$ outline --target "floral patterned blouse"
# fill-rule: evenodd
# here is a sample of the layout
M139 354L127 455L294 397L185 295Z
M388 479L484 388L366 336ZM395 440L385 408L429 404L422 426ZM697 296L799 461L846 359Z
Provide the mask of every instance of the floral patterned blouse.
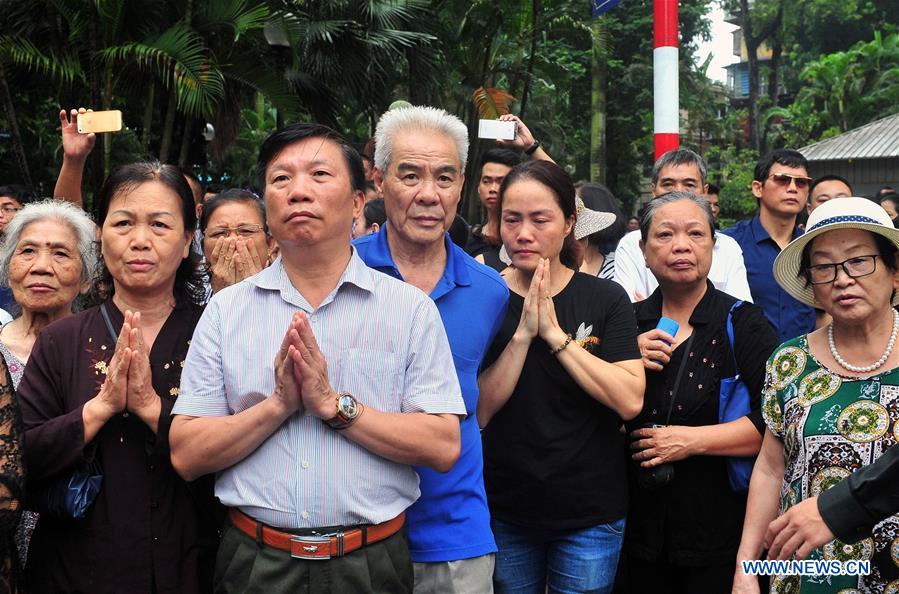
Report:
M836 374L819 363L810 352L806 334L781 345L768 361L762 411L768 429L783 442L785 470L780 497L780 513L805 499L817 496L861 467L872 463L899 439L899 367L864 379L844 377ZM835 540L812 552L809 558L840 561L867 560L872 564L869 576L777 576L772 579L771 593L833 593L846 594L865 593L878 594L899 593L899 516L893 516L875 525L872 536L852 545Z

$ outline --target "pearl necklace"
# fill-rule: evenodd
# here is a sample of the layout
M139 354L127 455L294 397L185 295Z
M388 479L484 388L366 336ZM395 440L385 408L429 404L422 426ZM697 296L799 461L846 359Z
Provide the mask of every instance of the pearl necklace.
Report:
M855 373L865 373L873 371L881 367L887 360L891 354L899 334L899 311L892 309L894 318L892 331L885 350L883 354L875 363L865 366L856 366L847 362L837 351L833 335L833 323L828 325L827 335L830 350L834 359L839 365L845 369Z

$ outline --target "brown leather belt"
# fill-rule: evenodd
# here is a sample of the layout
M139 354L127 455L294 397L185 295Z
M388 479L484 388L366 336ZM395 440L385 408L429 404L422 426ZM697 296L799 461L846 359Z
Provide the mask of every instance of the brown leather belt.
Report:
M261 539L263 544L288 552L295 558L310 560L325 560L346 555L367 545L386 539L399 531L404 523L404 512L390 520L380 524L319 535L297 535L280 531L260 523L251 518L236 508L229 508L228 515L233 525L254 540Z

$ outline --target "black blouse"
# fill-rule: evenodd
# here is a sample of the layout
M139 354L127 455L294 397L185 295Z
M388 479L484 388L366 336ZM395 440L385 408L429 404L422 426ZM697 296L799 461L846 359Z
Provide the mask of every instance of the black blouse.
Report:
M117 414L104 425L92 443L103 468L103 486L84 519L58 519L42 513L33 537L25 574L29 592L155 592L188 593L209 590L216 540L212 476L187 484L171 467L168 437L172 408L177 397L181 371L193 331L202 311L199 306L176 307L163 325L149 355L154 390L161 397L162 407L156 434L134 415ZM84 441L82 406L99 392L115 347L97 307L51 324L41 331L18 389L28 445L25 457L30 475L29 492L35 492L57 477L69 476L91 448ZM122 313L109 300L106 305L116 333L124 322Z
M25 471L22 448L22 428L19 410L12 388L13 384L5 363L0 356L0 593L16 592L18 587L19 562L14 537L21 513L21 506L24 487Z
M693 456L673 464L675 473L673 482L659 489L649 490L638 488L631 471L631 501L625 545L628 553L645 560L664 558L671 563L687 566L699 566L733 562L740 540L746 501L746 493L735 493L730 489L727 474L726 458L721 456ZM665 424L678 367L685 356L689 357L673 407L670 421L671 425L702 426L718 424L720 380L735 375L732 352L726 330L727 314L736 299L708 284L707 292L692 313L690 320L694 336L689 353L685 352L686 340L676 348L668 365L660 372L646 370L647 382L643 412L628 424L628 431L649 423ZM776 335L761 308L750 303L745 303L733 313L734 349L740 373L750 392L750 419L761 433L765 430L760 409L760 396L764 383L766 361L778 344ZM661 316L662 304L661 290L657 289L647 300L634 304L640 334L655 328Z

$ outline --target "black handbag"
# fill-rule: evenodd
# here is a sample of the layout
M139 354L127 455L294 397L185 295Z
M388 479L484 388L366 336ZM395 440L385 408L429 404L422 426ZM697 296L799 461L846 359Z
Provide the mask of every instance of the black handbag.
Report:
M71 518L82 519L100 491L103 480L102 467L96 453L96 443L87 448L85 461L74 470L71 475L55 479L35 495L35 503L40 513L66 519ZM115 345L118 337L114 330L104 302L99 308L109 334Z

